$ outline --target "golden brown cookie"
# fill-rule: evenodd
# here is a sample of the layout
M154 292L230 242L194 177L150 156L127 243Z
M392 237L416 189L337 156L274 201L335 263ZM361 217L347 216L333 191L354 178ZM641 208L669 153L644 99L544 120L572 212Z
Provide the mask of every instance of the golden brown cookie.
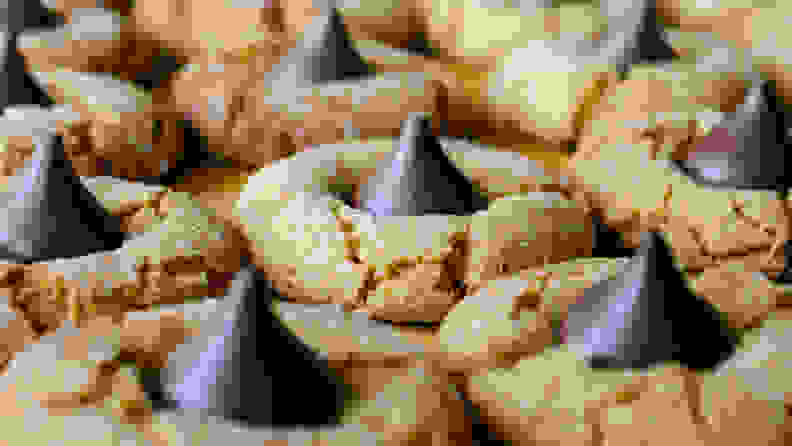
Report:
M537 309L544 280L536 276L532 281L525 270L519 275L514 275L510 278L490 281L474 294L469 294L453 308L443 321L437 335L442 354L441 363L454 373L472 375L491 368L510 368L523 357L538 353L553 342L553 336L549 322Z
M637 246L637 233L648 230L659 230L669 233L672 247L681 266L698 271L719 259L743 257L759 251L769 254L783 224L783 210L772 192L714 189L695 184L672 166L672 159L685 156L695 144L695 140L718 115L733 108L745 89L746 82L743 74L728 74L716 80L714 72L698 71L694 62L671 63L665 68L635 68L627 81L609 91L585 131L578 150L568 164L574 190L582 192L608 225L622 233L628 246ZM776 268L768 257L757 268L768 273ZM629 173L641 171L640 179ZM621 176L613 172L628 172Z
M284 144L291 144L299 150L308 145L336 143L350 137L394 136L398 134L402 122L410 113L431 112L437 109L438 97L438 83L430 76L422 72L400 73L381 73L358 81L342 81L314 87L274 90L270 88L271 80L266 78L256 80L240 98L235 116L230 123L230 139L223 152L228 156L258 166L265 166L272 158L271 153Z
M492 431L496 432L500 437L518 446L545 442L549 444L559 442L572 445L596 445L600 437L597 424L600 409L605 402L618 400L620 395L638 393L645 385L643 373L631 374L620 371L612 372L587 371L574 355L562 348L549 350L537 356L524 359L511 369L492 369L469 378L467 390L472 402L481 409L482 417Z
M1 296L0 303L3 307L0 310L0 318L2 318L2 334L0 337L3 341L0 345L0 367L5 367L5 364L14 357L15 353L23 350L26 346L34 341L35 332L21 312L17 311L11 306L7 296ZM7 277L4 272L4 281Z
M169 101L180 115L190 120L206 139L210 149L224 154L224 147L230 143L230 129L238 111L238 103L244 91L259 74L267 72L278 59L280 50L273 45L264 42L237 53L226 53L213 57L195 58L175 74L169 93ZM278 159L294 149L284 140L285 146L273 145L262 145L260 156L262 162ZM245 163L252 164L252 160L242 159Z
M476 214L471 218L470 255L465 281L471 286L496 277L500 274L507 274L538 265L561 262L574 257L583 257L591 254L593 239L593 228L584 210L558 193L530 193L502 198L492 202L487 210Z
M168 353L174 351L177 346L188 341L190 337L198 334L200 327L193 321L186 320L183 314L176 311L138 311L127 313L121 327L121 358L134 361L138 367L162 367L166 365Z
M647 376L647 388L629 401L620 402L603 408L600 413L601 417L599 428L606 443L616 445L647 444L666 444L671 441L692 446L710 444L710 429L695 417L695 407L698 396L693 381L697 378L685 369L670 368L659 370L659 373Z
M143 228L144 232L131 238L119 249L75 258L61 259L20 266L20 270L9 274L2 288L30 321L32 327L39 332L55 329L66 319L78 325L87 320L106 315L119 322L126 311L161 303L182 303L187 296L221 295L226 289L234 272L238 271L246 245L237 230L194 203L185 192L170 192L168 211L157 206L165 201L161 194L138 209L147 210L156 216L150 226ZM110 204L113 200L108 193L101 196Z
M463 445L470 444L470 421L466 418L462 400L458 399L454 389L446 374L426 363L416 363L415 365L399 368L368 368L357 380L351 377L357 375L351 373L344 380L354 385L361 401L346 408L340 422L345 425L359 425L370 432L377 432L386 444L398 445L402 444Z
M51 72L34 73L34 77L58 104L66 104L80 117L62 125L64 148L69 156L79 158L75 166L78 175L96 176L108 174L124 178L157 177L176 161L183 151L184 132L172 107L166 100L167 94L165 87L147 91L140 89L130 82L114 78L108 74L83 73L64 68L58 68ZM96 160L102 160L102 169L98 172L89 170ZM97 102L92 99L97 96L101 97L103 102Z

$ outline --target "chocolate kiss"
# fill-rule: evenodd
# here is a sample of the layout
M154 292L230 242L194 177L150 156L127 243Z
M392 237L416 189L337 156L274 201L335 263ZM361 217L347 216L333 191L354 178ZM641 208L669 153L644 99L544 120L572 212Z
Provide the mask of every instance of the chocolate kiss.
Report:
M620 233L614 230L604 222L601 216L594 214L591 215L593 230L592 257L610 257L614 258L625 257L630 257L634 255L635 250L627 247Z
M3 87L0 91L0 111L4 111L8 106L32 104L49 107L55 104L48 96L33 80L25 70L24 58L17 52L17 34L0 31L0 62L2 66L0 73L0 83Z
M628 63L632 65L644 63L651 63L655 64L674 60L676 57L673 50L666 40L662 25L658 22L656 8L653 1L650 0L645 7L640 28L632 55Z
M59 25L63 24L64 20L56 13L43 5L41 0L4 0L0 6L0 32L7 31L14 33L20 32L30 28L53 28Z
M345 25L336 7L331 7L328 13L314 17L310 24L306 25L302 33L300 42L278 63L278 67L271 71L280 73L281 78L285 81L301 84L317 84L358 78L373 74L373 70L362 58L352 45L349 40Z
M0 235L0 257L15 263L25 263L81 256L101 251L118 249L125 239L118 218L109 215L92 193L88 191L73 171L70 161L66 158L60 136L48 134L34 136L36 150L23 168L18 169L16 175L7 178L5 187L0 190L0 221L5 228Z
M679 271L674 267L672 255L660 234L653 232L644 234L638 255L631 260L620 274L596 284L584 292L579 303L571 306L565 328L566 342L573 351L577 351L592 369L644 369L665 361L674 361L692 369L711 369L733 353L737 340L735 335L714 307L691 293Z
M706 136L700 137L687 160L674 160L672 165L697 184L712 187L757 190L775 190L781 200L785 200L792 185L792 177L785 174L785 160L788 122L783 107L775 91L775 86L772 82L764 81L749 90L746 99L739 109L728 116ZM788 241L784 245L785 271L773 282L784 284L792 284L792 243Z
M237 273L227 294L210 320L203 323L200 334L188 340L169 355L166 369L162 369L158 382L144 384L144 390L151 394L160 392L169 402L165 407L197 411L252 426L317 426L334 423L343 402L343 387L324 362L284 326L272 313L269 306L275 291L255 276L255 267L249 265Z
M418 115L410 118L403 123L401 136L398 142L399 146L394 155L362 188L360 194L360 208L376 216L418 216L430 214L461 215L469 215L479 210L487 209L487 200L477 192L471 182L453 165L444 152L440 143L431 131L431 124L428 116Z
M764 82L750 89L744 103L738 110L728 116L707 135L699 138L688 159L674 162L674 166L696 183L709 186L742 189L787 190L790 186L790 181L785 174L785 152L786 128L784 114L773 84L769 82Z

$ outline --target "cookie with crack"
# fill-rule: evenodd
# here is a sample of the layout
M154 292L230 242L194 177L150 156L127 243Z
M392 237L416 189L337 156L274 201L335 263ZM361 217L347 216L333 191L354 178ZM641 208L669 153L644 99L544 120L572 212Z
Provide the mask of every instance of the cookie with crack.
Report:
M129 230L128 238L120 248L72 258L54 259L27 265L17 265L17 269L11 272L4 288L13 294L15 304L20 306L33 325L44 331L56 328L63 320L70 319L77 323L100 316L110 316L119 321L128 310L147 307L153 303L181 302L187 297L221 294L229 284L232 273L238 269L245 247L233 228L216 219L212 213L200 207L184 192L171 192L167 197L165 188L125 182L120 180L95 178L86 181L102 203L122 220L122 226Z
M303 303L318 302L344 303L358 301L369 273L365 265L357 264L346 259L344 237L338 226L334 210L338 205L338 201L332 198L301 191L281 190L281 184L269 182L284 166L295 170L298 163L281 162L270 168L263 169L249 179L235 205L234 215L250 245L252 260L284 297Z
M564 198L560 193L533 193L512 195L493 201L487 210L473 215L471 223L471 250L465 280L469 286L475 286L502 274L548 263L556 263L575 257L590 257L593 244L593 228L585 211L572 201Z
M486 286L467 296L453 307L443 320L437 335L440 346L446 360L444 365L456 373L472 374L481 369L492 368L507 368L521 357L539 352L552 342L552 331L548 322L537 310L536 304L542 289L541 278L528 278L530 271L526 270L509 278L489 281Z
M783 207L772 191L714 188L697 184L674 167L677 161L692 156L699 140L746 99L746 88L755 75L739 68L741 59L722 43L725 52L734 54L725 60L726 66L716 66L716 57L684 60L657 67L643 66L632 69L627 81L610 91L601 104L601 110L585 131L578 152L573 155L568 165L574 189L586 195L605 223L623 234L628 246L637 246L637 235L643 230L660 229L670 233L672 246L678 259L685 267L700 270L716 262L745 257L760 252L766 256L759 266L752 260L746 265L767 272L778 271L778 260L770 257L772 247L784 224ZM611 172L641 171L640 181L633 175L615 175Z
M387 364L405 364L411 361L430 357L433 351L434 330L428 329L411 332L404 331L398 326L370 320L365 313L347 311L340 305L329 305L325 304L307 305L273 300L273 310L284 324L307 344L327 358L333 368L358 367L365 364L381 366Z
M166 89L160 88L149 91L138 87L131 82L120 80L108 74L83 73L64 68L57 68L52 72L33 72L34 79L60 104L67 104L81 116L77 122L71 122L64 131L64 144L72 157L88 158L95 169L80 170L79 174L87 176L111 175L131 179L159 177L175 164L183 152L184 130L170 104L165 101Z
M479 287L473 288L445 317L436 335L449 370L471 375L487 369L513 367L520 359L538 354L559 342L558 323L566 317L568 306L579 300L582 291L616 273L627 260L622 258L582 258L554 264L550 264L529 268L485 282Z
M371 310L379 317L405 321L405 317L418 317L437 322L442 315L442 308L430 316L408 315L411 310L395 310L386 294L405 288L405 284L390 281L397 279L397 269L410 277L417 274L424 279L409 280L409 288L426 278L429 289L453 291L463 279L465 235L470 216L448 214L417 216L376 216L356 208L360 203L362 190L393 157L400 140L372 138L361 140L351 140L348 144L320 145L273 164L250 179L236 206L233 219L250 233L261 231L252 221L253 214L265 213L264 206L282 207L293 198L305 203L313 200L312 213L321 213L329 232L333 215L344 237L337 242L338 262L360 262L348 266L357 270L358 284L345 292L350 302L363 304L363 288L383 285L369 295L372 305ZM448 154L449 163L474 182L487 184L492 197L513 190L552 187L554 182L553 170L526 158L514 157L511 153L494 151L487 147L457 142L453 145L442 139L440 152ZM260 242L256 238L252 250L265 252L267 244L263 233ZM457 293L443 293L446 309L452 304ZM414 291L406 291L409 296L425 295ZM494 164L498 166L497 174L489 172ZM436 282L430 277L439 272L440 276ZM407 244L393 241L408 238ZM296 275L300 275L298 265L294 265Z
M9 298L9 303L27 317L33 329L40 331L55 328L69 313L69 299L75 297L68 294L63 279L50 271L50 265L72 265L71 271L80 271L80 265L93 268L107 261L99 271L109 272L113 266L128 265L116 257L115 252L137 232L145 232L159 217L150 212L148 221L141 217L158 202L165 188L131 183L116 179L80 178L75 175L68 159L63 156L63 149L46 118L43 125L36 126L36 117L45 117L42 109L29 109L20 115L29 118L20 121L16 111L8 116L7 122L14 131L7 140L24 140L35 148L34 152L21 159L18 166L6 166L11 175L2 177L4 194L14 196L6 211L11 211L5 220L10 229L5 261L11 262L6 266L2 288ZM131 285L137 283L137 273L131 269ZM54 231L48 225L57 220L58 224ZM41 214L46 214L48 219L40 219Z
M481 409L482 418L494 433L516 445L531 444L538 442L561 442L572 445L595 445L598 437L597 430L600 412L620 401L629 401L647 390L647 378L678 367L672 363L659 365L643 371L590 370L571 352L562 346L549 349L536 356L523 359L512 369L492 369L470 377L467 383L467 390L470 400Z
M0 437L0 442L11 444L22 436L30 439L29 429L36 434L35 441L45 442L60 441L66 444L116 444L120 441L136 441L135 413L126 402L140 399L131 388L122 386L124 370L119 368L116 358L119 346L119 328L107 319L95 321L79 329L67 323L55 333L41 338L18 355L2 378L3 433Z

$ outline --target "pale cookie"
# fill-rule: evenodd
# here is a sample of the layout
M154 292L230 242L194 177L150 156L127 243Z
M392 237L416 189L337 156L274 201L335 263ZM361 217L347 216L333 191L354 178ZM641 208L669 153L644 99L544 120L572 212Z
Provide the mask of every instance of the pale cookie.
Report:
M306 344L326 358L330 366L339 370L354 366L362 367L367 365L405 364L410 361L425 358L433 352L431 335L424 335L424 341L412 335L405 335L400 329L393 325L370 320L364 312L349 312L340 306L327 304L309 305L273 301L272 310L283 324Z
M471 250L465 281L471 286L495 277L546 263L557 263L571 258L590 255L593 241L593 227L584 211L558 193L529 193L506 197L494 201L486 211L477 212L471 219L471 232L470 236Z
M142 427L147 443L153 446L178 446L182 445L201 446L207 446L230 442L236 445L245 446L311 446L317 433L303 430L280 430L259 427L253 428L215 416L206 416L199 413L170 411L157 413L152 417L150 423Z
M17 444L21 441L37 444L58 444L66 446L74 446L90 444L100 446L112 446L122 444L142 444L144 439L135 426L123 424L114 417L110 407L85 407L65 409L54 415L52 411L36 406L31 406L22 411L9 416L5 414L0 420L2 431L0 435L0 445L6 446Z
M172 186L172 190L179 192L188 192L195 201L208 210L212 210L217 217L233 223L233 207L249 177L255 174L255 170L244 167L234 167L224 168L212 167L193 170L189 176L179 183Z
M56 408L75 407L83 403L100 400L109 393L112 381L113 362L120 349L120 330L108 319L95 320L79 329L67 322L52 334L44 336L21 352L9 364L8 371L2 378L6 387L15 391L17 402Z
M278 182L278 172L271 178L268 169L263 169L250 178L235 205L234 219L250 242L251 259L272 283L282 296L302 303L319 302L345 303L359 301L368 272L367 266L346 261L344 235L338 230L334 210L338 205L337 201L327 196L306 192L290 192Z
M170 192L167 196L169 207L166 218L159 226L137 238L131 240L121 248L125 254L139 260L145 258L150 274L144 295L149 295L148 303L165 302L169 300L183 298L182 292L189 290L186 295L203 295L210 290L214 292L221 291L226 287L212 282L218 279L225 283L230 280L227 276L239 270L245 246L243 241L234 229L214 216L212 212L198 205L186 192Z
M417 1L417 8L425 21L428 36L434 46L447 58L483 66L491 66L510 49L532 40L552 39L554 32L560 31L557 11L529 6L527 10L522 10L516 5L499 4L462 0L445 0L440 2Z
M462 400L458 399L453 387L446 376L438 370L426 364L419 363L408 368L373 368L366 370L360 380L353 381L345 377L345 382L353 384L360 398L358 402L350 402L345 408L341 420L342 425L359 425L363 432L377 432L385 445L417 444L450 445L470 443L470 421L466 418Z
M664 208L666 187L672 180L673 171L669 161L665 159L651 159L646 144L610 144L599 146L598 157L586 158L580 157L576 154L570 159L570 173L576 190L581 189L589 195L595 208L600 209L604 222L609 225L618 225L640 220L641 215L646 215Z
M389 216L375 217L367 213L344 206L342 211L349 220L358 239L358 255L361 261L375 269L375 279L383 279L387 280L392 278L393 264L402 262L406 259L421 257L423 263L447 263L456 265L463 261L464 249L460 250L455 245L455 240L465 240L471 218L467 216L439 215L409 216ZM444 280L462 280L464 272L458 267L441 271L452 275Z
M441 138L440 140L450 160L469 178L484 191L490 200L513 194L522 194L532 192L565 190L569 184L569 180L563 167L565 163L565 155L550 151L543 147L521 145L499 146L480 144L473 144L460 140Z
M619 395L633 394L645 388L645 377L651 371L595 371L587 368L584 362L573 353L562 347L548 350L537 356L524 359L511 369L493 369L470 378L468 392L472 401L481 408L483 417L494 431L515 445L525 445L545 442L573 445L595 445L598 437L595 428L601 408L608 403L619 399Z
M463 301L457 304L445 318L437 335L442 350L446 356L445 365L451 370L468 374L475 374L483 369L511 367L522 357L539 352L552 343L552 334L550 326L544 317L535 311L543 285L542 280L537 277L532 280L514 274L511 278L490 281L475 294L466 296Z
M558 144L569 142L578 138L584 115L589 113L588 108L598 101L604 90L617 82L617 66L599 60L566 55L553 49L547 42L533 41L530 47L516 49L500 61L497 70L488 77L481 91L491 111L491 119L498 121L512 121L523 132L535 135ZM524 60L540 60L533 71L525 71Z

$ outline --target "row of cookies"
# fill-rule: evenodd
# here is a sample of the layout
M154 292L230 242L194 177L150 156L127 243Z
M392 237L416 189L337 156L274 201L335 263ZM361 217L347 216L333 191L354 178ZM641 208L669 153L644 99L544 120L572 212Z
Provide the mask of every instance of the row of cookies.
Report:
M4 252L2 282L4 314L17 322L3 338L4 362L23 347L16 340L53 332L68 318L75 324L95 317L110 316L118 320L128 310L166 302L182 302L186 296L220 295L230 283L232 273L237 270L245 246L239 234L230 226L196 203L187 192L179 192L162 186L131 182L109 177L80 178L75 175L52 128L52 120L45 109L20 108L8 111L1 121L6 135L25 135L34 141L36 149L24 165L8 167L11 174L3 177ZM27 334L18 338L10 333Z
M93 156L110 158L122 156L119 147L127 146L130 135L139 144L153 144L168 162L179 148L175 121L186 115L203 131L214 149L243 162L259 166L308 144L331 143L350 132L364 136L393 136L408 112L430 111L443 116L447 132L459 136L471 134L499 145L560 148L578 132L580 116L607 83L600 80L599 70L613 74L613 66L571 71L576 76L563 100L557 95L534 105L535 98L526 96L528 86L511 82L510 92L483 92L503 85L501 78L479 79L473 65L455 65L439 59L412 54L391 63L374 61L374 68L385 72L367 80L328 85L292 84L290 69L298 59L311 58L318 48L260 38L250 49L225 46L217 53L206 52L180 60L166 43L159 44L166 52L143 48L133 51L150 65L169 56L176 64L190 62L176 73L164 71L165 80L146 94L125 91L123 80L138 79L145 74L140 69L91 66L80 61L98 61L110 55L128 61L128 48L136 48L137 34L146 34L145 2L140 2L127 18L119 12L95 9L68 9L73 20L64 28L48 31L31 30L18 37L19 50L31 72L41 74L40 81L50 94L78 109L86 123L76 126L74 137L67 138L82 147L74 152L97 151ZM131 103L127 112L103 112L80 98L106 86L117 91L120 101ZM309 33L318 37L311 45L327 45L323 33L339 33L340 19L325 12L312 22ZM518 100L523 111L516 124L507 119L513 111L491 115L487 99L481 95ZM526 72L521 66L513 66L527 82L540 83L552 71L545 62L541 73ZM138 161L150 166L143 170L154 170L163 159ZM90 38L76 37L87 35L97 22L103 24ZM82 91L77 97L66 93L73 86ZM536 130L527 127L546 126L564 129ZM354 87L359 94L350 97L345 92ZM126 176L144 175L127 168ZM111 81L108 76L93 73L111 73L118 79ZM117 160L117 165L135 165ZM281 124L273 128L271 120ZM174 135L163 139L162 134Z

